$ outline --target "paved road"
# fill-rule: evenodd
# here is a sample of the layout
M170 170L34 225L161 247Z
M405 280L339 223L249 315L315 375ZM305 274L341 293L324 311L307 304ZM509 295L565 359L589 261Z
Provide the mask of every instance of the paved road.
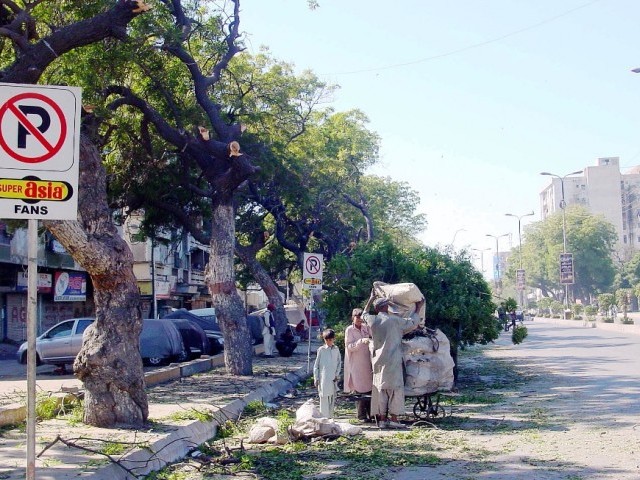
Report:
M524 366L544 377L526 386L527 392L521 392L516 402L516 411L538 406L549 416L549 428L540 429L535 435L539 438L532 443L527 437L514 438L514 449L508 453L491 458L497 471L486 470L477 472L472 477L458 476L469 465L465 462L453 462L440 468L418 468L406 469L393 476L393 480L421 480L425 478L472 478L498 480L542 479L546 480L591 479L605 480L636 479L640 478L640 374L640 335L583 327L580 323L538 319L526 323L530 334L522 345L510 346L507 335L503 335L497 344L504 346L489 350L489 355L508 360L519 366ZM510 415L507 408L502 414Z

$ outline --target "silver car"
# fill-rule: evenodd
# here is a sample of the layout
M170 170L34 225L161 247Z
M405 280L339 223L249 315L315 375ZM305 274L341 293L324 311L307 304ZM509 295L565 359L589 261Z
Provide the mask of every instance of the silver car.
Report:
M36 338L36 365L46 364L63 365L73 363L82 346L83 334L87 327L93 323L94 318L79 318L66 320L54 326ZM19 348L17 352L17 358L20 363L27 364L27 342L24 342Z
M73 363L82 346L83 334L88 326L94 322L94 318L79 318L66 320L56 325L36 338L36 365L49 364L60 366ZM159 365L173 360L182 361L187 357L185 348L180 333L173 323L169 321L155 320L144 320L142 332L140 336L140 352L144 363L151 365ZM17 359L19 363L27 364L27 342L24 342L17 351Z

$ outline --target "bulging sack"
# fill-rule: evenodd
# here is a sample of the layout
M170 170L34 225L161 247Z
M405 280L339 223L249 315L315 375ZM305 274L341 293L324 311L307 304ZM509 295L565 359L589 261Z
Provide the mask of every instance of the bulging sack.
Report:
M388 284L380 281L373 282L374 291L378 297L386 298L390 301L389 310L393 313L402 317L407 317L415 312L415 303L424 299L423 294L415 284L411 283ZM420 325L424 326L426 306L424 304L418 313L421 320Z
M427 336L416 336L408 340L403 340L402 344L403 360L405 368L405 396L416 396L435 392L439 390L452 390L454 382L453 370L454 362L450 352L450 343L447 337L438 329L435 334L435 340Z

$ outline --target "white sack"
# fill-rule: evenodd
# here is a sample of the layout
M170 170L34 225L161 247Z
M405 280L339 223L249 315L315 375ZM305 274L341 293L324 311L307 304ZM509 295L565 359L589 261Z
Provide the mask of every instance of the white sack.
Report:
M403 340L402 344L403 360L405 368L405 396L416 396L435 392L439 390L449 390L453 389L454 379L453 373L454 361L450 354L450 343L448 339L440 330L436 330L436 343L429 337L416 336L409 340Z
M408 283L388 284L384 282L376 281L373 284L374 293L379 297L387 298L390 302L389 311L402 317L407 317L415 312L415 303L424 299L423 295L416 285L412 283ZM421 320L420 325L424 326L426 307L424 304L418 313Z
M313 418L321 418L322 416L320 412L313 399L309 399L300 406L296 412L296 422L300 421L304 421Z

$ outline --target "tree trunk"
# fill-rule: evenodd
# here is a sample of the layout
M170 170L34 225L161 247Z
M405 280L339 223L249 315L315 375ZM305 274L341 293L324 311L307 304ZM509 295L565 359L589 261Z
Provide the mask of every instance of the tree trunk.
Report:
M118 234L106 201L106 175L97 149L86 136L82 134L80 148L79 210L79 221L45 221L44 225L90 275L94 286L94 299L96 307L96 322L87 330L86 339L74 365L74 371L85 387L84 422L99 427L127 426L140 427L146 422L148 415L148 405L145 391L144 376L139 350L139 335L142 325L137 284L133 271L133 257L128 246Z
M284 308L279 289L268 273L256 258L253 249L245 247L236 244L236 253L240 259L250 271L254 279L261 287L268 298L269 302L276 306L274 317L276 325L276 338L284 332L288 324L288 320Z
M226 368L229 373L235 375L252 375L252 360L253 354L252 341L241 299L237 293L235 282L234 252L235 246L235 210L232 203L232 195L225 199L218 202L214 205L212 217L212 226L210 248L210 258L205 273L205 280L209 288L224 338L225 345L224 354Z

